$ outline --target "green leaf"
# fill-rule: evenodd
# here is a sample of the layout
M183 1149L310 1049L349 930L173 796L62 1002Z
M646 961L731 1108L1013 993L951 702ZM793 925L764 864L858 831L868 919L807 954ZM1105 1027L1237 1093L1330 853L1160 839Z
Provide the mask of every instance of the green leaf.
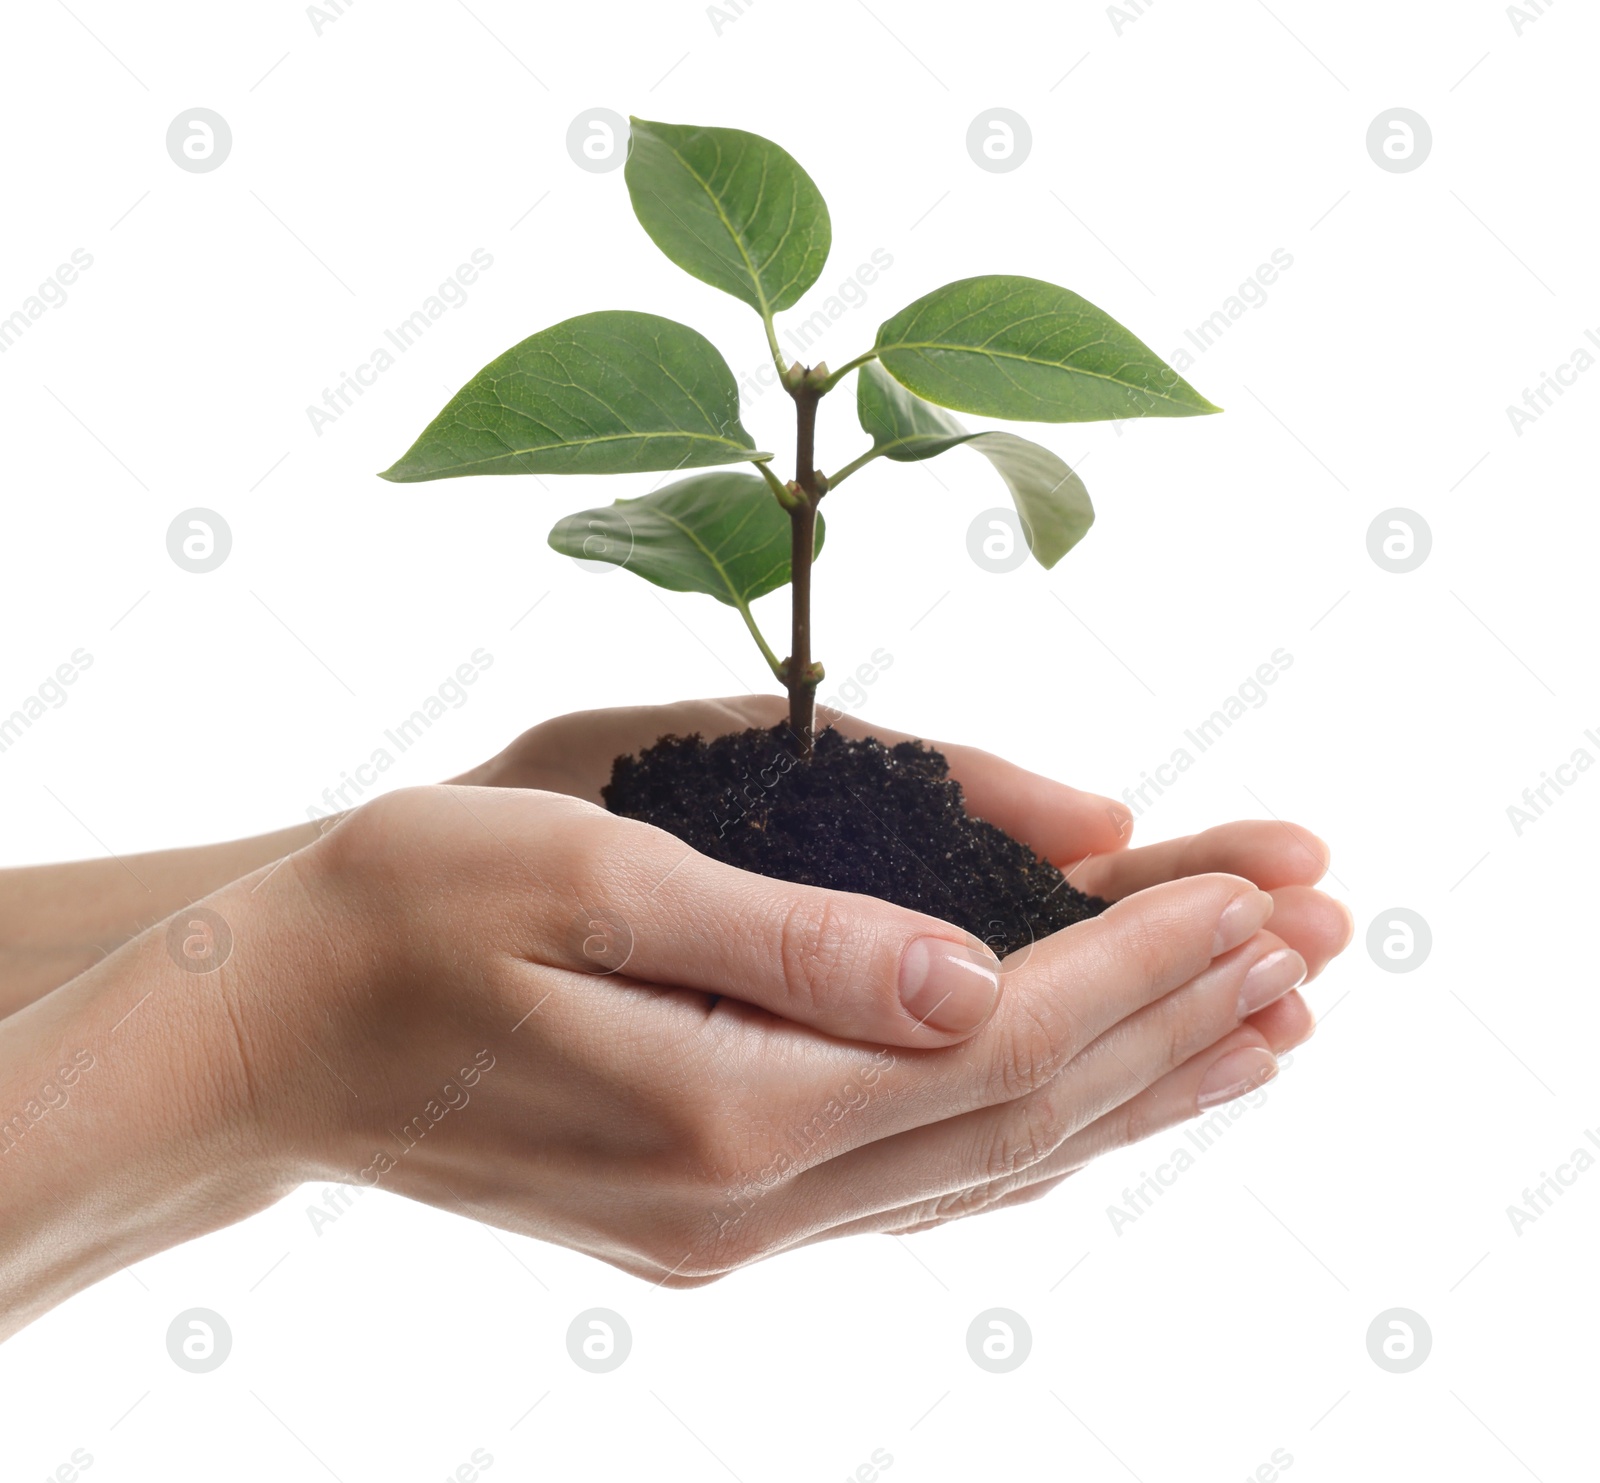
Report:
M1004 431L981 432L966 445L983 454L1005 481L1021 519L1031 554L1046 570L1052 567L1085 536L1094 520L1094 510L1082 480L1064 461L1045 447Z
M484 367L450 400L405 455L381 477L406 482L482 474L599 474L666 470L764 459L739 420L738 390L732 373L715 347L695 330L663 317L626 311L605 311L575 317L532 335Z
M1087 533L1095 518L1089 495L1079 476L1053 452L1026 439L1001 431L970 433L955 416L914 396L870 361L860 368L857 402L859 420L880 456L903 462L918 461L964 445L986 457L1006 483L1022 521L1032 556L1048 570Z
M952 282L912 303L880 327L875 346L881 365L910 390L936 404L978 414L1021 420L1063 422L1215 413L1217 409L1125 328L1071 290L1026 277L991 275Z
M738 130L668 124L632 118L625 177L636 216L662 252L691 275L744 301L769 320L773 312L791 307L819 277L832 242L828 210L814 182L786 151L765 138Z
M570 557L613 563L669 590L704 593L743 611L752 601L787 584L790 579L791 520L759 476L742 472L719 471L695 475L643 496L572 514L559 521L549 535L549 545ZM815 551L820 552L823 541L823 520L818 514Z
M934 456L975 437L954 416L912 394L870 360L861 366L858 379L857 408L861 428L871 436L878 454L896 461L916 461Z

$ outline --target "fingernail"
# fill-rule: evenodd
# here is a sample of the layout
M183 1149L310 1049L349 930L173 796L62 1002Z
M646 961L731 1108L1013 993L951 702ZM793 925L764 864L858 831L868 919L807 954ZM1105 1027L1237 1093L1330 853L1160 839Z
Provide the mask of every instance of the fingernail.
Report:
M949 1033L967 1033L977 1028L991 1014L999 994L998 964L992 954L943 939L924 937L913 940L903 954L900 971L900 996L906 1012L920 1024Z
M1240 1021L1272 1003L1297 986L1305 976L1307 966L1299 953L1286 947L1267 954L1250 967L1242 981L1237 1011Z
M1273 900L1268 893L1257 889L1242 893L1230 901L1220 916L1215 935L1212 956L1218 956L1244 943L1269 919L1273 909Z
M1197 1099L1198 1108L1202 1110L1230 1101L1269 1082L1278 1073L1278 1062L1269 1050L1258 1047L1242 1047L1221 1057L1207 1072L1202 1082Z

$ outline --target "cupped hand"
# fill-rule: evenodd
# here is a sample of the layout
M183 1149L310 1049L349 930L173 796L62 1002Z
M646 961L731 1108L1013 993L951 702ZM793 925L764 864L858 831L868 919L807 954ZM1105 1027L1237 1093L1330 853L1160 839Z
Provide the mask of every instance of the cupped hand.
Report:
M1300 956L1266 930L1272 899L1239 876L1212 872L1147 886L1093 920L1035 944L984 999L968 1036L906 1010L902 990L933 962L919 941L956 956L958 980L981 979L987 953L958 930L873 898L768 880L704 859L664 832L548 792L446 786L402 791L367 805L264 882L239 883L217 901L245 891L232 984L255 1120L301 1175L370 1183L585 1251L653 1280L697 1283L784 1248L1032 1171L1137 1098L1155 1093L1301 977ZM1206 1066L1182 1096L1234 1096L1262 1067ZM292 930L304 902L315 903L316 931ZM288 908L273 930L252 930L257 914ZM249 989L274 983L264 1016Z
M934 741L963 788L968 811L999 826L1063 869L1075 887L1114 901L1155 884L1213 871L1239 875L1274 896L1274 931L1305 958L1309 982L1350 942L1354 922L1342 903L1313 888L1327 871L1329 848L1309 830L1279 821L1241 821L1150 846L1132 849L1133 815L1122 803L1051 780L975 747ZM641 751L662 735L700 733L708 738L752 727L772 726L784 720L788 710L781 696L750 696L688 701L664 706L617 707L567 714L532 727L492 760L457 779L456 783L545 789L598 803L615 756ZM1303 1040L1313 1028L1308 1008L1297 998L1275 1006L1256 1021L1272 1048L1280 1052ZM836 713L818 716L849 737L875 736L889 744L909 739L909 734Z
M0 1160L0 1239L16 1259L0 1265L0 1338L115 1269L252 1213L311 1178L373 1184L585 1251L657 1281L691 1285L804 1242L866 1230L902 1231L1037 1196L1092 1158L1258 1085L1311 1026L1294 984L1348 941L1349 916L1314 890L1326 853L1315 838L1283 824L1240 824L1140 850L1127 848L1126 811L964 747L945 748L973 810L1008 829L1114 905L1000 963L958 928L866 896L792 885L717 865L658 829L610 815L592 803L616 753L640 749L664 731L737 729L778 719L779 702L742 701L570 717L534 730L462 785L390 794L325 826L182 853L161 879L179 914L148 929L149 901L108 905L93 966L39 981L0 1026L0 1081L18 1106L65 1043L105 1050L85 1110L30 1126L24 1160ZM36 883L34 904L76 883L69 866Z
M1278 1058L1311 1037L1315 1019L1298 991L1275 998L1230 1027L1220 1016L1209 1023L1222 1032L1209 1041L1204 1024L1181 1042L1188 1058L1147 1080L1130 1064L1131 1095L1035 1158L975 1180L884 1205L872 1213L809 1236L807 1241L875 1231L906 1235L970 1215L1039 1199L1096 1158L1145 1140L1221 1102L1257 1089L1276 1074ZM1269 937L1303 964L1306 979L1314 977L1351 942L1354 923L1346 906L1312 887L1328 868L1328 847L1309 831L1277 821L1236 823L1146 847L1056 860L1081 889L1119 903L1107 915L1180 882L1221 871L1252 881L1272 902ZM1138 1033L1134 1022L1125 1022L1088 1052L1116 1057L1117 1038ZM1035 946L1052 955L1081 925ZM1015 831L1042 852L1041 840L1019 818ZM1081 1072L1080 1059L1074 1059L1055 1078L1063 1084ZM1185 1001L1175 993L1156 1011L1167 1018ZM1064 819L1046 825L1046 832L1060 829Z
M1217 871L1242 877L1272 896L1272 933L1304 963L1306 981L1316 977L1351 940L1354 922L1344 905L1314 888L1328 868L1328 846L1306 829L1279 821L1243 821L1142 848L1130 848L1133 816L1121 803L1054 782L976 748L933 742L944 752L974 814L994 822L1061 867L1078 888L1117 902L1164 883ZM1037 1198L1094 1158L1157 1133L1204 1110L1207 1086L1255 1087L1275 1073L1277 1057L1310 1038L1315 1022L1301 994L1291 991L1253 1013L1170 1071L1025 1168L921 1198L824 1231L824 1236L866 1229L914 1230L977 1211ZM542 787L597 801L615 755L641 750L663 734L699 732L709 737L752 726L771 726L785 719L785 703L778 697L752 696L575 713L535 727L467 780ZM907 734L837 714L823 718L850 736L874 735L891 744Z

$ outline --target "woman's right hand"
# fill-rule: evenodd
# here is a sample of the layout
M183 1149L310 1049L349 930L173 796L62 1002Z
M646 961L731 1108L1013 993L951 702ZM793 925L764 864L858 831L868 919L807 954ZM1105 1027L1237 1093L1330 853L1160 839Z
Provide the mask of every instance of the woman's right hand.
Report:
M532 791L443 786L402 791L367 805L264 881L244 881L234 971L221 969L223 1002L237 1027L250 1117L300 1179L337 1178L381 1187L592 1254L649 1279L691 1285L830 1231L893 1226L907 1211L1004 1181L1016 1186L1077 1135L1153 1098L1173 1119L1262 1083L1275 1069L1269 1039L1245 1020L1288 994L1306 971L1303 959L1264 928L1273 900L1237 875L1206 873L1151 886L1002 964L958 929L875 899L757 877L705 859L668 834L569 797ZM265 971L270 959L294 965L289 975Z
M23 1109L0 1129L0 1337L120 1267L252 1214L313 1178L374 1185L591 1254L658 1283L692 1286L797 1244L858 1231L907 1229L1036 1194L1093 1157L1260 1084L1310 1025L1294 984L1306 959L1263 927L1275 900L1244 876L1273 881L1248 826L1088 862L1113 907L1001 963L955 927L872 898L769 880L705 859L668 834L559 793L447 785L396 792L355 811L316 842L213 893L0 1022L0 1109ZM1339 912L1303 883L1278 908L1315 968L1342 945Z

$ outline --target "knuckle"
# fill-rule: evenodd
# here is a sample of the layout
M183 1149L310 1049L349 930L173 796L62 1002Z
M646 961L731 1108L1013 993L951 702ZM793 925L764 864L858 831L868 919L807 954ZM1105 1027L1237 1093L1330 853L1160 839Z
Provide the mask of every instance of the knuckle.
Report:
M724 1258L725 1239L714 1220L704 1211L682 1210L674 1216L655 1220L650 1233L634 1248L642 1263L665 1274L663 1285L700 1285L720 1277L735 1269L737 1263Z
M340 865L361 865L381 856L403 835L409 824L426 805L427 796L437 790L427 787L401 789L375 798L328 823L316 847L332 863Z
M883 1228L886 1233L896 1235L914 1234L937 1227L950 1217L943 1213L949 1201L955 1199L957 1195L949 1195L915 1202L894 1213L891 1222Z
M987 1182L943 1197L937 1204L936 1219L942 1222L961 1218L977 1213L991 1201L990 1184Z
M1171 1070L1186 1061L1195 1047L1194 1042L1200 1038L1197 1032L1196 1016L1187 1012L1180 1006L1163 1016L1164 1068Z
M708 1286L719 1281L729 1274L725 1272L718 1272L694 1275L670 1272L657 1282L656 1286L670 1290L692 1290Z
M1017 996L1000 1050L996 1071L997 1088L1002 1100L1014 1101L1039 1090L1078 1052L1075 1039L1066 1023L1023 996Z
M543 826L540 850L528 862L551 898L565 903L578 920L602 935L602 952L621 951L623 944L631 944L621 957L630 956L632 933L662 922L665 902L652 893L692 851L688 846L652 826L606 814L580 803L573 812L559 807ZM613 971L621 964L602 957L596 960Z
M1171 1122L1171 1116L1164 1116L1156 1100L1149 1097L1136 1097L1125 1103L1114 1115L1111 1136L1105 1142L1107 1147L1116 1148L1130 1146L1152 1136Z
M1062 1175L1038 1180L1009 1191L997 1202L1004 1207L1018 1206L1036 1202L1054 1190L1066 1176Z
M675 1252L669 1248L663 1251L660 1260L663 1267L672 1273L673 1279L703 1284L718 1280L737 1270L748 1262L747 1243L738 1234L712 1229L696 1236Z
M955 1220L1037 1201L1056 1188L1072 1171L1030 1178L1024 1174L990 1180L944 1197L932 1205L919 1208L916 1222L909 1230L924 1230Z
M338 817L321 821L323 833L307 850L307 858L329 882L403 886L407 880L406 863L420 832L431 828L444 804L446 789L435 785L404 788L379 796Z
M548 870L552 879L560 881L568 894L579 903L589 907L596 906L616 893L621 882L620 866L631 857L626 845L606 823L581 815L552 819L545 838L549 856Z
M777 1192L790 1184L799 1170L772 1118L753 1109L746 1099L730 1095L705 1101L691 1117L678 1119L661 1157L661 1181L670 1191L671 1213L654 1224L643 1257L689 1285L709 1280L761 1260L772 1252L775 1231L783 1224L783 1206Z
M1100 919L1116 929L1106 943L1107 950L1122 964L1131 965L1146 982L1157 984L1170 983L1187 968L1196 973L1210 960L1211 935L1227 889L1215 883L1231 877L1196 877L1189 880L1151 889L1115 906Z
M986 1140L975 1165L981 1179L990 1182L1007 1179L1036 1164L1053 1152L1060 1139L1061 1133L1051 1100L1040 1092L1023 1098L1006 1112Z
M1157 1011L1157 1044L1164 1057L1157 1068L1157 1075L1174 1070L1235 1027L1240 973L1229 970L1220 974L1214 982L1200 982L1171 996Z
M688 1188L699 1191L710 1191L739 1185L746 1180L755 1162L749 1128L740 1128L738 1111L714 1090L707 1090L682 1119L673 1140L673 1158L685 1176Z
M935 1228L943 1224L977 1214L990 1207L996 1197L997 1187L1003 1187L1003 1181L985 1181L973 1186L950 1192L933 1200L923 1202L907 1213L911 1224L898 1228L904 1233L912 1233Z
M1153 984L1163 983L1171 976L1174 953L1175 936L1172 929L1175 924L1168 910L1141 912L1128 923L1117 948L1119 956L1132 963L1141 981Z
M778 932L778 957L788 998L800 1008L813 1011L825 1009L838 1000L841 987L850 975L853 957L845 918L832 894L820 891L804 891L794 898L780 917Z
M683 1285L703 1285L760 1260L767 1254L767 1243L758 1223L749 1211L739 1208L694 1205L684 1211L679 1221L667 1223L667 1230L653 1237L646 1258Z
M648 1207L648 1219L637 1223L625 1241L626 1249L639 1266L679 1285L699 1284L731 1272L755 1258L757 1231L754 1203L729 1188L706 1182L692 1183L679 1172L648 1171L645 1179L656 1192Z
M679 1118L669 1143L670 1176L682 1192L705 1206L742 1213L774 1188L789 1181L799 1170L780 1132L767 1114L751 1107L743 1096L710 1092L690 1114Z

